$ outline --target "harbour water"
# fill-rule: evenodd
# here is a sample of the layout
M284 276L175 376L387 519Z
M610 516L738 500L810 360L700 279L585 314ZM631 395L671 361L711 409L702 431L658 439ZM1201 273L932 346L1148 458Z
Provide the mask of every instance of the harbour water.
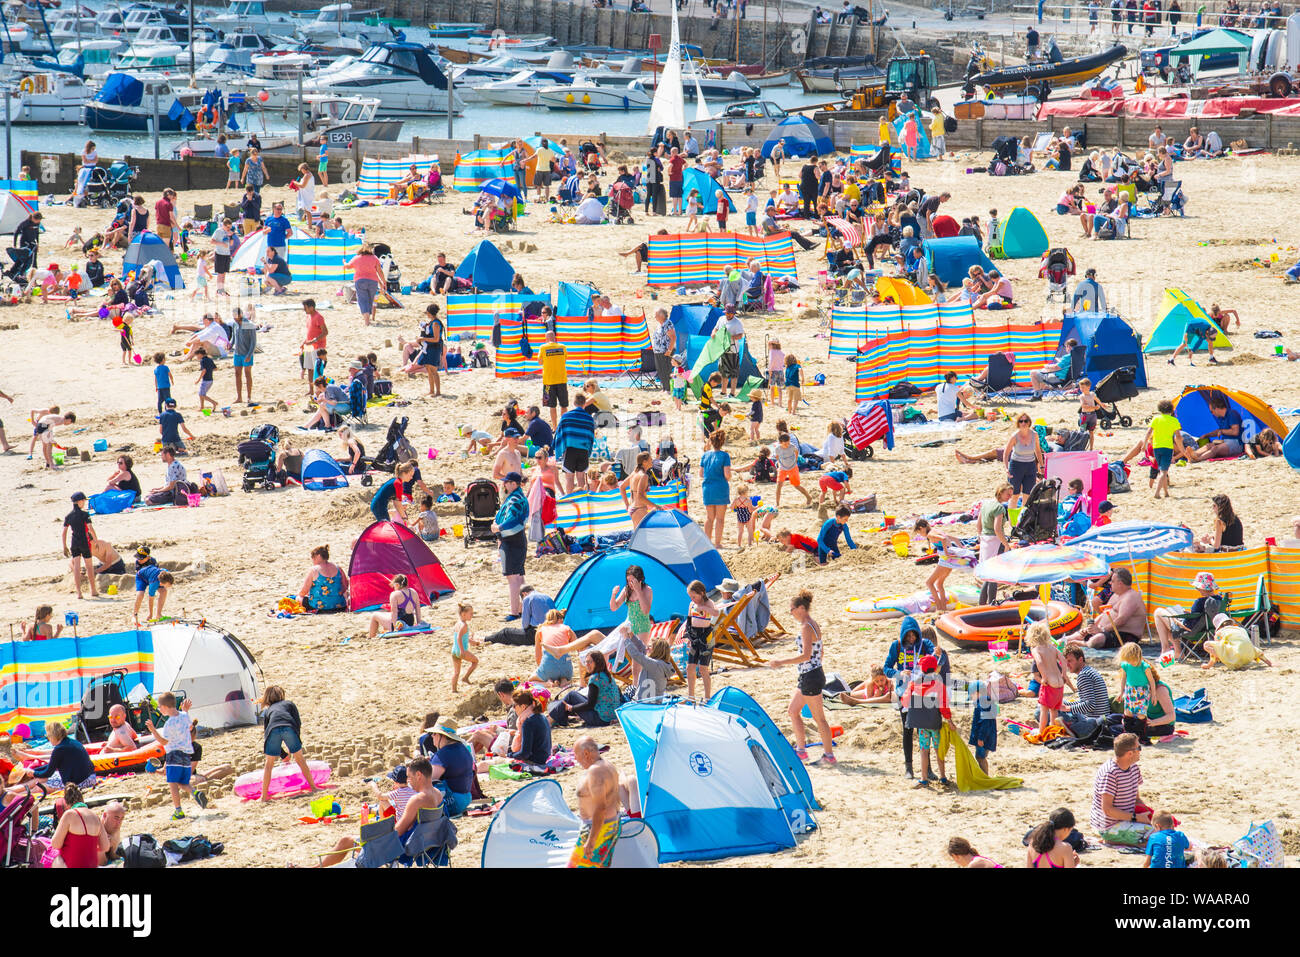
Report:
M511 107L483 104L468 104L463 114L454 118L453 136L468 138L476 133L488 137L526 135L534 132L587 134L636 135L646 132L647 111L618 112L612 111L586 112L551 111L541 107ZM122 156L153 157L152 134L93 132L81 125L15 126L11 130L11 160L16 175L19 165L18 155L22 149L56 152L80 152L88 139L94 139L100 156L117 158ZM827 93L805 94L797 82L787 86L759 90L761 96L787 109L832 99ZM406 119L400 139L408 142L414 136L447 137L447 121L445 115ZM263 112L251 118L241 117L241 126L259 131L289 132L296 129L297 115ZM184 138L174 133L160 134L161 157L168 158L170 144ZM424 43L431 42L427 29L405 28L408 40ZM437 40L440 45L465 48L466 40ZM694 116L695 105L689 101L686 106L687 120ZM726 104L721 102L709 104L716 111Z

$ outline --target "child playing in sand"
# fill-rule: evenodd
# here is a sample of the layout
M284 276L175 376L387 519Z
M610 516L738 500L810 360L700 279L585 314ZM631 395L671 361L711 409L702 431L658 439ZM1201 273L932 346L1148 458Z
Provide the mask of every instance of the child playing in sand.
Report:
M53 608L49 605L42 605L37 607L32 624L24 627L23 641L37 641L54 639L59 637L64 629L63 625L54 626L52 622Z
M1149 669L1144 662L1140 645L1134 642L1126 642L1120 649L1117 656L1122 672L1118 696L1123 704L1123 731L1136 733L1145 745L1150 743L1146 735L1147 713L1152 691Z
M675 637L678 641L684 637L689 643L686 673L688 687L688 698L694 699L697 676L703 680L705 699L711 696L711 680L710 669L713 646L712 641L713 621L720 609L708 599L706 587L699 580L693 580L688 586L689 605L687 613Z
M173 805L172 821L185 818L180 802L182 790L191 795L201 809L206 809L208 802L207 795L202 791L193 790L191 786L193 745L192 734L192 724L187 714L182 715L177 707L175 695L168 691L157 696L158 709L167 719L160 731L151 720L147 721L148 729L165 749L164 765ZM183 706L188 713L190 703L187 698Z
M203 293L205 301L210 301L211 297L207 286L212 275L212 267L209 261L210 251L204 250L197 253L195 287L191 295L191 300L196 299L200 291Z
M443 489L437 500L438 503L457 503L461 502L461 497L456 490L455 480L446 478L443 482Z
M755 519L757 523L757 537L759 541L775 541L774 536L771 530L771 526L779 511L774 505L760 504L755 511Z
M418 516L418 530L420 536L424 541L435 542L439 539L440 533L437 513L433 510L434 502L432 496L424 495L421 502L422 508Z
M57 405L44 410L30 410L30 420L33 424L33 436L29 449L29 459L32 458L37 440L41 442L45 467L55 471L56 467L53 458L53 450L56 426L76 423L76 413L62 413Z
M916 787L929 787L932 778L930 754L933 750L937 760L940 785L946 788L951 784L946 777L944 756L939 750L940 729L946 722L951 728L951 714L948 703L946 686L938 673L938 662L934 655L923 655L919 662L921 674L910 681L900 700L900 706L905 712L905 727L919 732L918 741L921 754L921 778Z
M778 548L785 552L791 553L801 551L813 555L817 555L817 541L807 536L791 532L787 529L782 529L776 536Z
M851 468L846 467L845 469L831 471L822 475L819 481L820 495L818 502L819 505L825 502L827 491L831 493L834 504L838 505L843 503L846 494L851 491L850 482L853 473Z
M489 454L494 445L491 435L486 431L474 429L468 424L461 427L462 435L469 435L469 442L461 454L462 458L474 453Z
M849 691L840 693L837 698L843 703L850 705L862 705L887 703L892 700L893 692L892 681L885 675L882 665L872 665L869 680L853 685Z
M778 437L778 444L775 452L776 470L776 481L775 504L779 508L782 489L787 482L804 496L806 504L810 506L814 504L811 494L801 486L798 462L799 452L790 435L782 430Z
M989 774L988 754L996 750L998 730L997 719L999 711L998 697L994 687L988 680L977 680L967 685L973 710L972 721L968 742L974 749L976 760L983 772Z
M1092 450L1098 418L1097 414L1101 404L1092 388L1092 382L1087 377L1080 379L1080 400L1079 419L1080 427L1088 432L1088 449Z
M1043 622L1035 622L1027 629L1025 642L1030 651L1037 671L1040 677L1040 686L1038 694L1039 710L1039 732L1043 731L1057 719L1063 702L1065 666L1064 656L1054 644L1048 626Z
M803 383L803 368L794 354L785 355L783 376L786 393L786 410L792 415L797 414Z
M1186 854L1191 850L1190 842L1185 834L1175 828L1172 812L1165 810L1159 810L1152 815L1152 824L1155 830L1149 837L1145 850L1144 867L1149 868L1187 868Z
M148 599L147 616L146 621L159 621L163 619L163 611L166 600L175 581L172 573L161 568L153 559L149 559L147 564L142 565L138 563L135 578L136 597L133 615L135 624L139 627L139 611L147 592ZM157 598L157 605L155 614L155 598Z
M204 352L199 358L200 373L196 383L198 387L199 408L201 413L210 401L214 413L218 408L217 400L209 397L208 393L213 383L213 379L216 366L215 360Z
M80 249L84 244L81 227L78 226L73 229L71 234L65 243L63 248L75 248Z
M477 657L469 651L472 638L470 623L473 617L473 606L467 603L458 603L458 620L452 634L452 649L453 669L451 687L453 694L457 693L457 683L460 679L460 673L463 662L468 662L469 666L464 675L464 680L468 683L479 662ZM482 645L480 640L476 645Z
M754 505L749 493L749 486L744 483L740 483L736 486L735 495L730 505L737 521L737 548L743 548L746 543L753 545L755 540L755 526Z
M677 411L682 411L686 394L686 390L689 379L689 375L684 363L683 357L675 354L672 359L672 373L671 377L672 391L672 397Z

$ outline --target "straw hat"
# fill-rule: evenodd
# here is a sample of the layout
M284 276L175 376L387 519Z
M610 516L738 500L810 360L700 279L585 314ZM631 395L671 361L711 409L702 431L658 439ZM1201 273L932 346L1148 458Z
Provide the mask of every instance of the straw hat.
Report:
M445 722L440 722L428 730L430 734L442 736L463 744L466 743L464 738L449 724Z

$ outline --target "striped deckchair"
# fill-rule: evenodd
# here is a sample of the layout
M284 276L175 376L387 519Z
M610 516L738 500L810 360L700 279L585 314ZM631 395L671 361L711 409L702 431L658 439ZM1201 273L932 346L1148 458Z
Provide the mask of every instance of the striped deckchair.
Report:
M288 243L288 265L295 282L326 281L340 282L352 280L351 272L344 265L360 250L361 237L345 234L321 238L299 239L289 238Z
M752 258L758 258L765 273L775 278L792 278L796 275L793 241L788 231L760 237L728 232L652 236L648 238L647 283L653 286L696 285L719 281L733 268Z
M360 176L356 184L357 198L371 200L382 200L388 198L390 184L402 179L407 175L411 165L415 164L419 172L426 177L434 164L438 162L436 156L413 155L400 159L391 159L375 157L364 157Z
M514 151L510 149L482 149L457 155L452 180L452 189L462 192L475 192L482 188L483 184L495 178L502 178L514 183Z
M477 336L489 336L498 316L504 321L519 323L525 305L530 302L538 302L550 306L550 294L532 295L517 295L502 293L482 294L447 295L446 326L449 335L462 334Z
M846 219L835 217L828 217L826 222L837 231L845 247L851 249L861 248L863 244L863 231L861 227L853 225ZM829 248L830 237L828 234L827 243Z
M149 631L131 631L121 633L80 638L65 638L36 642L9 642L0 644L0 729L8 730L19 724L35 720L60 721L77 712L83 695L91 682L115 670L125 671L127 688L141 682L152 691L154 668L153 637Z

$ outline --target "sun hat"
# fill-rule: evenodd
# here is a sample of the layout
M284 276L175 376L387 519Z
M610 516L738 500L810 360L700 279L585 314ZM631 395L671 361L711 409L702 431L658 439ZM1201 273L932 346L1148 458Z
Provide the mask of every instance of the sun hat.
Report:
M463 744L465 743L465 739L457 733L456 729L446 722L441 722L428 729L428 733L435 735L440 735Z
M1213 625L1216 630L1219 628L1229 625L1235 624L1234 620L1227 613L1220 613L1213 618Z
M735 579L728 578L721 581L718 586L718 590L726 592L737 592L741 586L739 584Z
M1215 580L1213 575L1207 571L1201 571L1191 581L1192 587L1202 590L1213 590L1215 587Z

